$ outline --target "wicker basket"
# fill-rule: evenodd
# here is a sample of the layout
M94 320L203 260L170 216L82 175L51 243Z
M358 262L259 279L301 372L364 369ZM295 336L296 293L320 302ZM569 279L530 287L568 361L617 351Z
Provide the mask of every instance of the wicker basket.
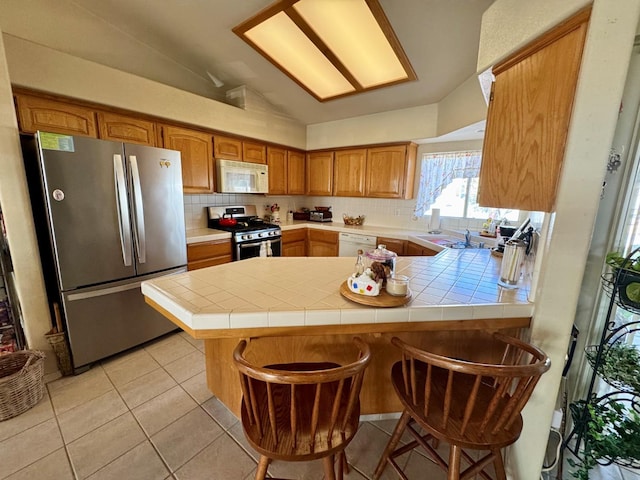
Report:
M68 376L73 374L73 369L69 349L66 340L64 332L59 333L45 334L46 337L55 354L58 368L63 376Z
M44 360L45 356L42 352L29 350L20 351L0 356L0 421L6 420L22 413L37 404L44 395Z
M358 226L363 225L365 217L364 215L360 215L357 217L351 216L344 214L343 215L343 220L345 225L354 226Z

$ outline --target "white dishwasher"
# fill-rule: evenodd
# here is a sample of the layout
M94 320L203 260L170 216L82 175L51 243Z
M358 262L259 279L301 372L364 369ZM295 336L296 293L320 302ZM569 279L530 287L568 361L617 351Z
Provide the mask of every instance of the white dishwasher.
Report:
M363 250L363 252L376 248L377 236L348 233L339 233L339 256L347 256L356 257L358 250Z

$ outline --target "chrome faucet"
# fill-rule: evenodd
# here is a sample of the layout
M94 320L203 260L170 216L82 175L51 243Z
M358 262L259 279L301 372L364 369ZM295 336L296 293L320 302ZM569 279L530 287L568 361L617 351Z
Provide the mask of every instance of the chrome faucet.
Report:
M468 248L472 246L470 239L470 232L467 228L465 235L465 248Z

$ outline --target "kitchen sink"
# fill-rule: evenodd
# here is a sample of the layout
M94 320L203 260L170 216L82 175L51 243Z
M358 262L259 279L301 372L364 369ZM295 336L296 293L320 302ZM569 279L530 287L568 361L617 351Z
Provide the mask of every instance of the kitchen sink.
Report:
M457 237L449 236L425 235L416 235L415 238L424 241L432 243L447 248L461 249L468 248L476 249L479 248L488 248L484 245L481 246L480 242L470 242L470 245L467 246L464 241Z

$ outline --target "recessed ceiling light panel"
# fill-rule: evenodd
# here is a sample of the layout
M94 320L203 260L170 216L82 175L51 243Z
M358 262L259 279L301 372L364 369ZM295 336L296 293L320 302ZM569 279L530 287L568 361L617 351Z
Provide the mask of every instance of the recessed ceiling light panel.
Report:
M377 0L282 0L273 4L233 29L239 36L321 102L389 85L415 80L416 76L383 11Z
M321 98L326 98L343 94L355 89L322 53L284 12L280 12L244 33L246 37L263 50L277 66L287 66L288 73L304 84Z

